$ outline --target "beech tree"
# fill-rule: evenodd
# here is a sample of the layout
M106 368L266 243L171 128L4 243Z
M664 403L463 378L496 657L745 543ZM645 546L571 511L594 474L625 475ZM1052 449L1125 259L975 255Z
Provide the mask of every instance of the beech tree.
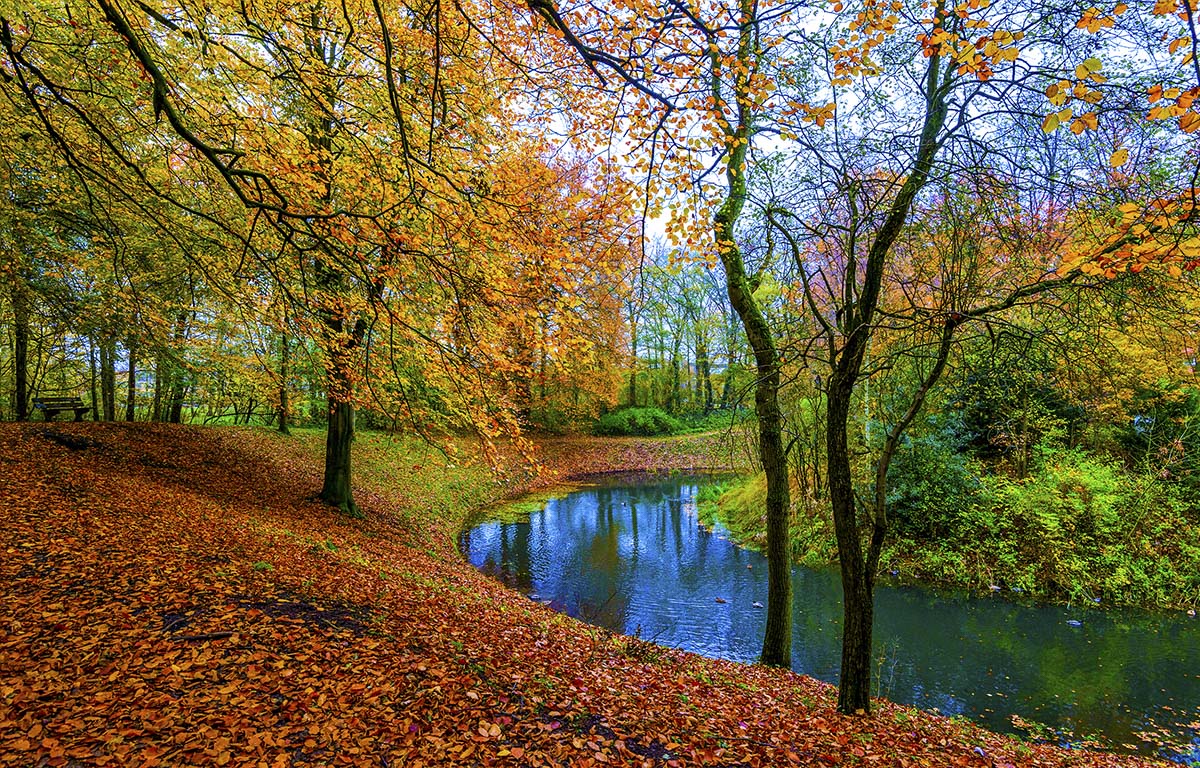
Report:
M482 45L459 7L397 3L305 4L283 7L140 5L134 9L98 0L68 9L44 6L0 13L6 95L24 110L101 207L121 204L136 215L152 216L169 207L188 228L214 231L221 248L183 253L217 290L236 297L246 279L269 281L267 292L290 308L293 328L320 343L329 402L324 501L354 514L350 462L354 407L368 403L415 424L448 422L474 429L486 446L502 434L518 435L520 423L506 377L506 340L525 312L522 259L541 248L544 277L563 296L601 297L587 282L602 283L628 258L628 190L618 176L598 163L579 185L576 170L547 161L556 145L538 135L508 88L520 72ZM544 335L586 364L594 349L585 342L584 301L563 299ZM190 321L181 313L174 327L185 328ZM103 370L114 355L104 346ZM588 262L590 271L562 266ZM512 126L529 128L518 140ZM109 60L93 60L101 47Z

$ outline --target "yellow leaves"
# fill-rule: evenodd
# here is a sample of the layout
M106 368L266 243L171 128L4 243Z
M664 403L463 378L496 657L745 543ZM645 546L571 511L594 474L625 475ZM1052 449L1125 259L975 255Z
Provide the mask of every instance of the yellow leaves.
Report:
M1086 9L1076 24L1076 28L1080 29L1084 29L1089 33L1095 34L1102 29L1114 26L1114 19L1106 15L1096 7L1091 7Z
M1100 59L1093 57L1086 59L1075 68L1075 77L1079 80L1085 80L1092 76L1093 73L1098 73L1102 68L1102 63Z
M1178 118L1180 129L1187 133L1192 133L1200 129L1200 115L1195 110L1197 100L1200 96L1200 85L1186 90L1177 87L1165 88L1160 84L1156 84L1147 91L1149 103L1155 105L1147 113L1146 120L1164 120Z
M1098 115L1094 112L1089 112L1081 115L1071 122L1070 129L1073 134L1078 135L1088 130L1095 130L1098 126Z
M1055 82L1045 88L1045 94L1051 105L1064 108L1043 119L1042 130L1048 134L1072 118L1074 110L1068 106L1071 101L1078 100L1090 105L1098 104L1104 96L1099 90L1089 87L1088 83L1103 84L1107 79L1100 73L1104 63L1096 57L1089 57L1075 67L1074 74L1076 82L1064 79ZM1070 129L1076 135L1098 128L1098 116L1093 110L1080 115L1070 122Z
M807 123L815 124L818 128L823 128L827 121L835 117L836 103L831 102L822 106L815 106L805 103L795 104L785 110L785 114L802 114L802 120Z
M1068 80L1061 80L1046 87L1045 94L1052 105L1057 106L1063 106L1069 97L1071 84Z
M1120 148L1112 153L1109 159L1109 166L1115 168L1125 165L1129 159L1129 154L1128 150L1124 148Z
M1067 107L1057 112L1052 113L1045 118L1042 125L1043 132L1050 133L1057 129L1063 123L1071 119L1074 110L1070 107Z

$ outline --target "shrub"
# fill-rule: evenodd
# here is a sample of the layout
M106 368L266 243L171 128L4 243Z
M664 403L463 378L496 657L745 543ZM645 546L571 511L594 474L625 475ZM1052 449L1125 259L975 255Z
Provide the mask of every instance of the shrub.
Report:
M975 508L983 503L985 491L978 477L974 462L957 450L952 437L940 433L908 439L893 457L888 474L888 512L893 532L900 538L935 540L959 536L966 520Z
M658 408L646 407L631 407L611 412L600 417L597 421L593 431L598 436L653 436L673 434L684 431L684 426L680 421Z

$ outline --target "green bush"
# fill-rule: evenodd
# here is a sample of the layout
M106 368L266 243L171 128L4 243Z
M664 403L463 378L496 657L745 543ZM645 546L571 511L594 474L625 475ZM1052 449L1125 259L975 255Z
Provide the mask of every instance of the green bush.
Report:
M1188 523L1189 506L1180 487L1145 474L1130 476L1115 463L1074 449L1042 457L1034 475L1022 482L996 476L986 480L995 493L996 532L982 543L988 550L995 579L1039 593L1080 598L1102 597L1105 602L1151 605L1192 604L1200 595L1200 550L1194 546L1195 528Z
M646 407L631 407L611 412L602 416L598 419L594 428L594 434L602 436L654 436L674 434L684 431L684 426L680 421L658 408Z
M935 540L960 537L962 528L968 526L974 510L984 502L986 491L978 476L979 471L974 461L959 451L950 436L939 433L909 439L894 455L889 469L887 498L889 518L894 534L900 538Z

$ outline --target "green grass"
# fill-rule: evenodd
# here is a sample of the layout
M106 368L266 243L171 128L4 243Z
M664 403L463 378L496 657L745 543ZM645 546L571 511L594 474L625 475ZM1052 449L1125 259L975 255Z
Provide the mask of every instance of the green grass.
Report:
M737 478L709 486L702 490L697 500L701 519L708 525L719 523L728 529L733 539L743 546L762 551L766 545L766 481L764 473ZM813 568L826 566L837 559L831 522L827 512L817 511L807 514L795 510L790 525L792 536L792 557L794 562Z
M561 498L586 486L582 483L564 483L547 490L541 490L510 499L503 500L480 508L469 518L472 524L484 522L519 523L528 522L531 515L541 511L553 500Z

